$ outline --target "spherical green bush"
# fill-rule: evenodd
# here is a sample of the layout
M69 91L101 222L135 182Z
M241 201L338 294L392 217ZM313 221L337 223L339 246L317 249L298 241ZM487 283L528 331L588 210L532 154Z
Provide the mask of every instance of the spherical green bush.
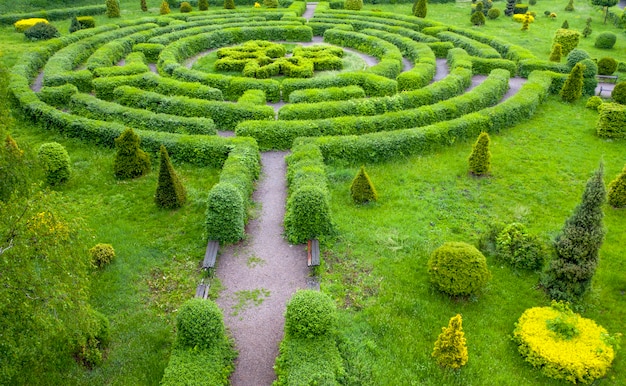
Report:
M616 102L620 104L626 104L626 82L620 82L615 85L615 86L611 93L611 98Z
M594 46L597 48L605 49L609 49L613 48L616 42L616 34L611 32L605 31L607 32L603 32L597 36Z
M224 331L223 315L221 310L214 301L198 298L194 298L185 302L179 309L176 323L177 329L177 343L181 346L191 348L206 349L223 340L225 336Z
M567 64L571 70L577 63L590 58L590 55L585 50L577 48L573 48L567 56Z
M597 111L598 108L603 102L602 98L598 96L591 96L588 100L585 107Z
M55 185L60 184L68 180L71 174L70 158L67 152L63 146L56 142L42 144L38 152L38 157L43 168L46 182L51 185Z
M113 246L110 244L98 243L88 251L91 257L91 262L93 266L100 268L111 263L115 256L115 252Z
M492 20L494 20L498 18L501 14L501 13L500 9L496 8L490 8L487 13L487 17Z
M26 38L32 41L47 40L61 36L60 33L56 27L51 24L47 23L37 23L32 27L23 32Z
M595 78L595 77L598 73L598 67L595 61L591 59L585 59L579 62L584 66L583 73L583 77L586 78Z
M597 64L598 66L598 74L601 75L612 75L617 69L618 64L616 60L612 58L608 57L604 57L599 60Z
M332 299L327 295L318 291L308 290L298 290L292 297L287 304L285 318L285 330L287 335L296 338L313 338L328 334L335 326L337 322L337 315L336 306Z
M190 3L185 1L180 4L180 8L179 8L181 13L187 13L192 12L193 9Z
M546 253L543 245L535 235L529 234L525 226L520 223L512 223L503 229L496 238L496 250L498 259L516 268L533 270L542 268L545 260Z
M461 242L446 242L432 253L428 262L428 270L431 282L437 289L447 294L454 296L464 296L476 294L483 288L490 279L491 275L488 269L484 255L473 246L469 244Z

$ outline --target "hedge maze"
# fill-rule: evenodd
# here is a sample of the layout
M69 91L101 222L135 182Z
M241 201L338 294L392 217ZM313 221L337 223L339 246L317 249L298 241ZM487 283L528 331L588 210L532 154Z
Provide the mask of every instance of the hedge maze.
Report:
M302 18L307 3L295 1L288 8L268 9L245 7L147 17L85 29L42 43L25 54L11 75L10 90L23 114L45 127L104 146L111 146L127 126L135 129L145 150L156 153L163 144L173 159L222 168L220 181L214 188L215 207L224 209L207 220L208 237L225 243L241 239L254 182L259 172L259 150L294 149L289 165L289 199L286 222L288 239L299 242L331 230L327 201L329 196L323 169L324 162L372 163L431 151L459 140L474 139L481 131L497 132L530 117L547 94L557 92L569 71L567 66L537 59L526 49L481 33L409 16L379 12L335 10L322 1L310 21ZM375 57L378 62L359 71L342 71L344 47ZM191 68L196 57L216 49L219 58L211 72ZM512 76L528 78L514 95L504 99ZM317 210L317 223L302 221L300 210ZM440 81L433 80L441 61L446 60L448 71ZM584 90L593 92L595 76L587 77ZM468 90L476 74L486 75L485 80ZM286 57L284 42L299 45ZM229 209L228 202L243 202L244 208ZM215 134L232 130L236 137L223 137ZM238 224L229 230L219 224ZM267 104L281 102L280 108Z

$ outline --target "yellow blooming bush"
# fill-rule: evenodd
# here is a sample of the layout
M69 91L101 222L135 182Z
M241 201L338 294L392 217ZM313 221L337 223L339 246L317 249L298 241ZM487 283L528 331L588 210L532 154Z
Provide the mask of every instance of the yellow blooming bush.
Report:
M521 23L523 22L526 16L526 14L514 14L513 16L513 20L516 22ZM534 16L530 15L528 15L530 23L534 22Z
M591 319L583 318L578 314L572 312L566 304L554 302L550 307L536 307L526 310L517 322L514 332L514 339L519 345L519 351L532 366L539 367L546 376L557 379L563 379L575 383L579 382L590 383L606 374L614 358L615 352L612 346L613 339L604 328L598 325Z
M41 18L28 18L30 19L26 19L18 20L18 21L14 23L15 30L18 32L23 32L30 28L39 23L44 23L48 24L48 20Z
M260 3L256 2L254 4L254 8L259 8L261 7Z

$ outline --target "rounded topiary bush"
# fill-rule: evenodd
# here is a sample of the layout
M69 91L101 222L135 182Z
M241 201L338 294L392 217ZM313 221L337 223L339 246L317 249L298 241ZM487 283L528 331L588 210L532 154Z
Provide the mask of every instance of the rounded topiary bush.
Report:
M512 223L503 229L496 238L496 247L497 257L513 267L532 270L539 269L543 266L546 256L546 252L543 245L535 235L529 234L525 226L520 223Z
M586 108L587 108L598 111L597 110L598 108L603 102L602 98L598 96L593 96L589 98L586 104Z
M344 4L345 9L350 10L361 10L363 7L363 0L346 0Z
M586 78L595 78L595 77L598 73L598 67L595 61L591 59L585 59L579 62L584 66L583 73L583 77Z
M38 157L43 169L46 182L51 185L61 184L69 179L71 174L70 158L65 148L60 144L56 142L42 144L38 152Z
M546 376L557 379L563 379L573 383L591 383L596 379L603 377L608 372L615 355L614 348L609 343L612 339L606 330L590 319L583 318L579 315L572 312L566 304L553 302L550 307L535 307L526 310L519 319L513 334L514 339L519 345L519 351L526 361L540 369Z
M562 49L562 54L567 55L579 44L580 38L580 33L574 30L560 28L556 32L555 36L553 40L553 44L557 43L561 45Z
M287 335L296 338L313 338L328 334L335 326L337 322L337 315L336 306L332 299L327 295L318 291L308 290L298 290L289 301L286 307L285 322L285 330Z
M626 82L620 82L615 85L615 86L611 93L611 98L616 102L620 104L626 104Z
M569 54L567 56L567 63L568 67L572 68L578 63L586 59L590 59L590 55L585 50L576 48L572 50L571 50Z
M609 184L608 189L607 198L608 204L615 208L621 208L626 207L626 165L621 173Z
M110 244L99 243L97 244L89 250L92 265L99 268L103 267L106 265L110 264L115 257L115 252L113 246Z
M181 13L187 13L192 12L193 9L190 3L185 1L183 2L181 2L180 7L180 9L179 7Z
M598 70L598 74L601 75L612 75L617 69L618 64L616 60L612 58L608 57L603 57L597 62Z
M487 17L492 20L494 20L500 17L501 13L500 9L496 8L490 8L487 13Z
M491 277L491 274L488 269L484 255L472 245L461 242L446 242L432 253L428 262L428 270L431 282L437 289L447 294L454 296L463 296L477 294L484 287Z
M599 34L596 39L594 46L597 48L605 49L609 49L613 48L615 44L617 39L616 34L611 32L606 31Z
M191 348L206 349L211 347L216 344L221 343L225 337L225 331L222 311L214 301L198 298L187 300L179 309L176 322L177 330L177 344L181 346Z
M60 33L56 27L51 24L41 22L43 23L38 23L24 31L24 34L26 38L32 41L46 40L58 37L60 36Z
M218 183L211 189L207 200L206 221L206 231L209 239L213 240L217 240L224 243L235 242L239 241L244 235L245 205L241 193L233 184L227 183Z

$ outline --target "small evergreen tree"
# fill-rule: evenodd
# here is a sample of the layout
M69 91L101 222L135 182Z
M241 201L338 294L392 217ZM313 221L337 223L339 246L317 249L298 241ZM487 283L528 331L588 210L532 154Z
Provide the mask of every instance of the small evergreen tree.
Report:
M171 11L169 5L169 4L167 1L163 0L160 7L160 14L162 15L166 15L170 13Z
M73 17L70 24L69 33L73 33L81 29L81 25L80 23L76 17Z
M591 17L590 17L586 19L586 25L583 31L582 32L583 37L585 38L589 37L592 33L591 23L592 21Z
M235 5L234 0L224 0L224 8L227 9L235 9Z
M602 207L606 201L606 191L603 179L603 165L601 165L587 183L581 202L575 209L573 214L567 219L563 228L554 241L556 256L551 262L542 280L542 284L551 298L557 300L574 301L580 299L589 288L598 263L600 248L604 239L603 214Z
M491 154L489 150L490 137L487 132L482 132L473 146L473 148L468 160L469 164L469 171L474 175L480 176L487 175L490 170L490 162Z
M478 3L478 4L474 13L472 13L470 20L472 24L476 26L480 26L484 25L486 20L485 16L482 11L482 3Z
M514 14L515 6L517 2L516 0L507 0L507 4L504 12L506 16L511 16Z
M129 128L122 133L119 137L115 139L115 144L118 149L114 161L114 171L116 178L123 179L135 178L144 175L150 171L150 160L148 154L139 148L140 142L140 138L133 130Z
M564 10L568 12L573 12L575 10L573 2L573 0L569 0L569 1Z
M199 0L198 4L198 8L200 11L204 11L208 10L209 6L209 4L208 0Z
M182 206L186 200L186 192L184 187L180 181L172 165L167 150L162 144L160 150L160 163L158 183L155 196L155 201L158 206L165 208L177 208Z
M377 200L377 193L374 186L371 181L365 170L364 166L362 166L359 172L352 182L350 190L351 190L351 195L354 202L360 204L375 201Z
M560 63L562 55L562 46L557 43L553 45L552 50L550 54L549 61Z
M457 369L466 364L468 360L468 353L466 341L462 327L462 316L459 314L451 318L447 328L443 327L441 333L436 340L432 356L436 358L438 364L443 367Z
M144 12L148 11L147 3L146 0L140 0L140 6L142 11Z
M583 63L577 63L574 67L569 75L566 80L560 92L560 95L563 101L568 102L573 102L577 100L582 96L583 82L583 74L585 67Z
M120 17L120 10L118 0L106 0L106 16L110 18L116 18Z
M626 165L621 173L609 184L608 191L608 202L612 207L617 208L621 208L626 207Z
M565 21L563 22L561 28L564 29L569 29L569 24L567 20L563 20Z
M427 0L417 0L415 3L414 8L413 15L420 18L425 18L427 14Z
M530 13L527 12L524 16L521 29L522 31L526 31L529 29L530 23L530 17L531 17Z

